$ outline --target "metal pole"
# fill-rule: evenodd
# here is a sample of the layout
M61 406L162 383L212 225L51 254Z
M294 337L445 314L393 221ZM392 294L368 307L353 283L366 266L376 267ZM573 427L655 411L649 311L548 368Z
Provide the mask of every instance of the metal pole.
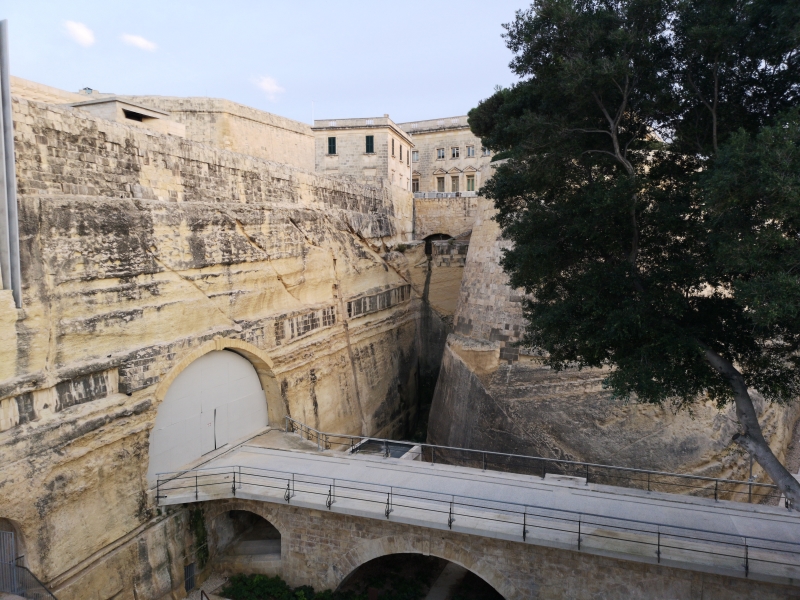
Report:
M8 261L9 285L6 285L6 264L0 266L2 271L3 287L12 290L16 307L22 308L18 215L16 189L14 137L10 84L9 49L8 38L8 21L3 19L0 23L0 103L2 107L2 119L3 147L4 171L4 196L1 200L5 200L5 227L0 225L0 246L5 246L0 251L0 258L6 247L8 252L6 256Z
M660 563L661 556L660 543L660 528L658 531L658 538L657 555L658 563Z
M198 477L196 474L195 479L195 488L196 502L198 499Z
M578 527L578 549L580 552L581 548L581 516L579 516Z
M746 578L749 577L749 554L747 542L747 538L745 538L745 574Z
M233 474L232 493L235 498L236 495L236 471L234 470Z
M527 527L527 518L526 520L527 514L527 509L525 506L523 517L523 541L526 541Z

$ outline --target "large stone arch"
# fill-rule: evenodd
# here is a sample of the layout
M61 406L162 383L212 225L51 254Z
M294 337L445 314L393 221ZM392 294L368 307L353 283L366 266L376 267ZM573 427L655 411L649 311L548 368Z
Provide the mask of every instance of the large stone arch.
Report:
M224 501L208 502L200 505L204 510L203 514L207 526L214 523L217 518L230 511L236 510L249 512L265 519L277 529L281 536L281 540L287 540L291 532L290 526L281 515L281 511L276 506L264 502L245 500L226 500ZM281 543L281 561L286 560L289 547L289 543Z
M149 435L149 451L147 481L149 486L156 486L157 474L176 471L195 463L208 453L255 434L267 425L283 426L284 409L270 357L260 349L242 340L217 337L194 349L181 359L161 380L155 391L155 419Z
M364 564L374 559L393 554L410 553L434 556L459 565L472 572L488 583L507 600L515 600L522 597L521 593L505 576L497 572L496 565L487 564L482 555L476 556L461 545L447 541L442 548L431 550L429 541L421 539L417 536L392 535L384 537L362 540L331 564L328 574L328 580L338 587L351 573Z
M161 380L155 391L155 409L163 401L171 385L181 372L199 358L213 351L230 350L235 352L248 359L255 369L267 398L268 419L271 425L280 427L286 414L285 406L280 400L280 390L273 369L273 362L266 352L253 345L238 339L217 337L196 348L177 363Z

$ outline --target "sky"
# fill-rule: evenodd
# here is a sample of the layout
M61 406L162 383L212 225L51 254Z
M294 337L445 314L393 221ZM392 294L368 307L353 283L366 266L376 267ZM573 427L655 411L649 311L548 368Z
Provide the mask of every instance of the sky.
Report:
M88 86L105 93L177 96L203 96L223 98L304 122L319 119L370 117L389 114L396 123L462 115L491 94L497 85L507 86L516 79L507 66L512 57L502 38L502 24L513 20L516 10L526 8L526 0L426 0L347 2L296 0L273 1L141 0L134 2L82 0L0 0L0 18L9 20L11 74L72 92Z

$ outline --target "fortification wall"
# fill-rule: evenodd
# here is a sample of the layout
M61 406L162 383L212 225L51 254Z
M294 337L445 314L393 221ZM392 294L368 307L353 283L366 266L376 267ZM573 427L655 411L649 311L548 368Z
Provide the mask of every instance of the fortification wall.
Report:
M186 138L235 152L289 165L309 171L314 171L314 137L310 125L223 99L196 97L186 98L155 96L125 96L128 100L171 113L170 118L186 125Z
M603 387L604 371L595 369L553 371L538 359L513 345L524 335L523 293L508 286L508 279L498 262L507 244L496 222L490 219L495 212L490 202L482 199L470 242L455 318L454 333L448 337L432 406L427 439L432 443L668 471L686 472L719 477L748 479L749 461L730 439L736 431L736 419L732 406L719 412L711 402L699 403L692 414L670 408L621 402ZM765 434L779 458L785 454L799 410L758 402L758 409ZM764 478L757 465L753 474Z
M456 237L470 231L478 213L479 197L475 196L463 197L423 198L414 198L414 239L422 239L434 234L443 234Z
M115 572L106 568L120 544L138 534L153 540L155 554L166 551L156 531L148 535L157 515L147 493L149 438L161 398L155 394L187 355L216 338L269 356L275 384L265 389L270 416L287 414L325 430L401 436L415 417L420 301L402 274L383 258L384 242L407 240L411 232L411 195L345 182L198 143L95 118L82 111L14 99L24 308L15 310L9 291L0 295L0 518L10 519L26 541L28 566L44 581L65 581L91 574L80 598L111 598ZM153 598L140 588L137 599ZM155 566L161 558L142 556Z

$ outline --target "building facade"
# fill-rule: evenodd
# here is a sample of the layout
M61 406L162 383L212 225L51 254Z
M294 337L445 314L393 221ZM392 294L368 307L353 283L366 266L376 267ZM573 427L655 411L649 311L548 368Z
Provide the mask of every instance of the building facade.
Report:
M401 123L400 127L411 134L415 146L412 152L412 190L416 193L444 193L476 195L482 184L489 176L488 167L491 160L491 153L482 146L480 140L470 130L466 116Z
M405 190L411 190L411 155L413 144L410 136L400 127L391 120L387 114L382 117L354 119L316 120L313 129L315 136L315 167L317 172L332 176L346 177L362 183L376 185L382 180Z

